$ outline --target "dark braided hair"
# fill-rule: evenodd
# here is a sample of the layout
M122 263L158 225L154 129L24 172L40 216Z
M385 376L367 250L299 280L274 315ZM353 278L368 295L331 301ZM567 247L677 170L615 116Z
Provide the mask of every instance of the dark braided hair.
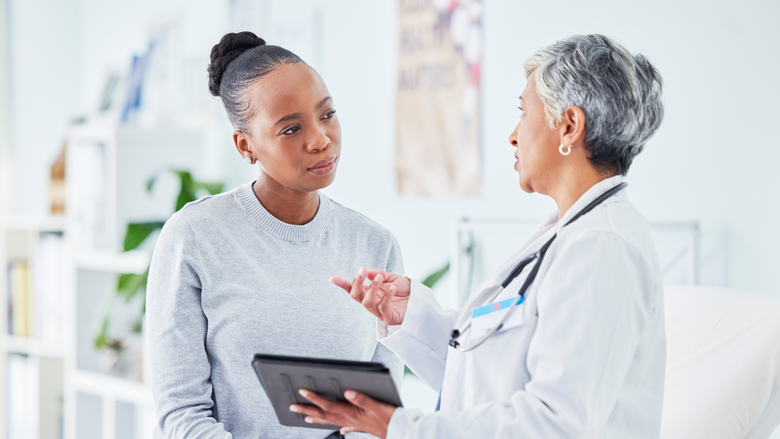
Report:
M248 123L253 114L252 108L248 98L248 90L258 79L285 64L294 63L305 63L296 54L278 46L267 45L265 41L251 32L246 31L238 33L229 33L223 36L219 43L212 48L208 69L210 94L221 98L230 120L235 128L247 133Z

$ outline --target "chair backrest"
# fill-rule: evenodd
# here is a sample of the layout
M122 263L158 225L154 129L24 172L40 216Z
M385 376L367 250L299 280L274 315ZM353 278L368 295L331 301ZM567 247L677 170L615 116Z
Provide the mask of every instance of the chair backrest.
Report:
M724 288L668 286L664 290L667 344L667 363L661 439L767 439L780 423L780 295L757 293Z

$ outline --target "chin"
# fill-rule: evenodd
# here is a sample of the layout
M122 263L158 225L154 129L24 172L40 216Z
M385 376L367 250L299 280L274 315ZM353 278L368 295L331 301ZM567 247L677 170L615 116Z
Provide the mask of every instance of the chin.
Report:
M314 182L310 187L315 191L323 189L329 186L334 182L335 178L335 170L328 175L323 177L322 179L318 179L319 181Z
M520 181L519 179L519 184L522 190L527 193L534 193L534 191L529 181L528 181L521 176Z

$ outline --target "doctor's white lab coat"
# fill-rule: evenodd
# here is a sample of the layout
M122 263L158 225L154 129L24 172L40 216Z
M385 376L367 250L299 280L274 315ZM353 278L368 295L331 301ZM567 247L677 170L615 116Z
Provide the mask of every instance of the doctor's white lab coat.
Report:
M620 175L600 182L583 195L559 222L555 212L526 245L469 297L461 313L441 309L430 290L414 281L404 322L397 326L377 325L379 340L397 354L423 381L441 393L441 411L425 415L418 410L396 409L390 422L387 439L470 438L576 439L595 438L659 438L665 366L665 343L662 277L648 223L628 200L626 190L622 190L567 227L562 226L592 200L624 180ZM474 308L516 296L533 263L497 297L493 298L500 284L519 261L539 249L554 233L558 233L521 305L507 317L506 328L496 332L484 344L469 352L461 352L448 345L451 331L466 324ZM466 331L458 341L468 346L470 331Z

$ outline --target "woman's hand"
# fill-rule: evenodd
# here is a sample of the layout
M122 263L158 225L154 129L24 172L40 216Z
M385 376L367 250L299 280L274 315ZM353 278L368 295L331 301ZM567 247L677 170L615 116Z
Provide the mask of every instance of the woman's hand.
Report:
M363 394L348 389L343 395L350 403L330 401L308 390L302 389L298 392L317 407L298 404L289 406L291 411L306 415L305 421L309 423L328 424L341 426L340 434L344 435L353 432L365 432L383 439L386 438L388 425L395 410L393 406L378 402Z
M410 294L410 288L411 284L408 278L377 269L367 270L362 267L351 282L339 277L330 277L330 282L340 287L349 293L353 299L360 303L368 310L387 325L398 325L403 322ZM363 284L366 279L373 281L368 285Z

